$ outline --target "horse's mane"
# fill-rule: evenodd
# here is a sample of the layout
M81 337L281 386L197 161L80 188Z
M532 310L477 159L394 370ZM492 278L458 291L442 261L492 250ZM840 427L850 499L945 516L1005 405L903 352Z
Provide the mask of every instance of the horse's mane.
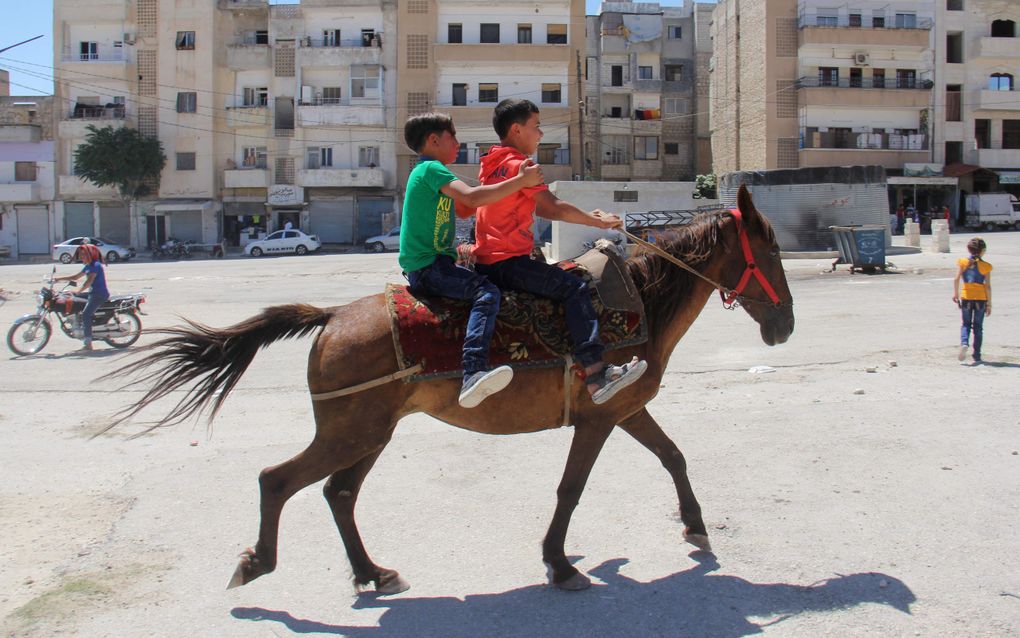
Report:
M627 261L630 274L641 295L650 328L653 332L672 318L682 304L687 303L696 277L647 249L641 249ZM694 266L709 259L717 244L721 223L728 211L720 210L697 214L689 224L661 234L656 239L656 245L689 265Z

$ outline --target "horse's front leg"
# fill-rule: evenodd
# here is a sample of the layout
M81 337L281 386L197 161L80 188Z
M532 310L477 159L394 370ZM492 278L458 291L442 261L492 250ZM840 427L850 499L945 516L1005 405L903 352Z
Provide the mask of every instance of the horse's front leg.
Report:
M551 583L565 590L581 590L590 586L590 580L571 565L566 557L564 547L565 539L571 516L578 502L596 459L614 425L577 424L575 430L564 473L557 491L557 504L553 518L543 543L543 559L547 566Z
M657 456L674 481L678 496L681 519L685 525L684 536L686 541L704 551L711 551L708 535L702 517L700 506L695 497L687 475L686 462L682 453L663 431L645 408L620 423L620 427Z

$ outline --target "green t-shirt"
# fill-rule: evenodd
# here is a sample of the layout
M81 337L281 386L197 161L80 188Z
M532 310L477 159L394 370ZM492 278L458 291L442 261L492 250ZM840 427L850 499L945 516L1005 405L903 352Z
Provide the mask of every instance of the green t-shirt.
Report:
M459 178L447 169L441 162L434 160L423 160L410 173L405 193L400 236L400 251L398 260L403 271L408 273L430 266L439 254L444 254L457 258L453 245L455 233L454 204L452 199L439 191L442 187Z

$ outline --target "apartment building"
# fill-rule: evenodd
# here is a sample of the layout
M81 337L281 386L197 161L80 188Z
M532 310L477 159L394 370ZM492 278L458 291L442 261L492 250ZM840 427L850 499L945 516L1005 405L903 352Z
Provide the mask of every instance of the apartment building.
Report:
M680 7L663 7L653 2L606 2L601 5L600 14L586 17L588 40L585 68L586 116L585 177L608 180L693 180L700 167L707 173L711 166L711 149L708 143L707 108L707 74L712 42L707 38L711 5L687 3Z
M30 255L48 254L55 236L51 227L51 208L54 197L55 178L54 165L54 129L53 96L20 96L0 95L0 252L14 258Z
M824 0L763 0L759 2L720 0L715 10L712 29L713 53L711 84L712 145L716 172L821 166L882 165L892 174L903 173L905 165L932 162L931 120L934 80L934 3L927 1L860 0L836 6Z
M945 173L959 177L960 196L974 192L1005 191L1020 195L1020 88L1020 4L1003 0L938 0L936 79L934 121L934 162L945 165Z
M408 115L434 110L449 113L454 119L462 151L452 171L472 184L476 182L481 156L498 141L492 127L492 110L500 100L510 97L529 99L539 107L544 136L535 159L543 165L546 181L570 179L581 173L580 142L580 68L585 50L584 2L577 0L548 0L541 2L505 2L488 4L465 0L411 0L399 3L397 24L400 53L398 62L397 155L399 182L404 184L418 157L403 144L402 126Z

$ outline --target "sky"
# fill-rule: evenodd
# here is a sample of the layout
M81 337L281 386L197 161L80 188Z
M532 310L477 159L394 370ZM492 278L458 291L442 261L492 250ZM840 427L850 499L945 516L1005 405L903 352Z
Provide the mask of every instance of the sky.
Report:
M9 14L5 20L0 20L0 49L39 35L45 36L35 41L0 53L0 68L9 69L12 95L53 94L53 86L51 81L53 64L52 13L53 0L4 0L4 3L19 4L16 19ZM588 14L596 14L601 4L600 0L586 0L586 10ZM679 6L683 0L660 0L661 6ZM31 75L18 69L29 70Z

